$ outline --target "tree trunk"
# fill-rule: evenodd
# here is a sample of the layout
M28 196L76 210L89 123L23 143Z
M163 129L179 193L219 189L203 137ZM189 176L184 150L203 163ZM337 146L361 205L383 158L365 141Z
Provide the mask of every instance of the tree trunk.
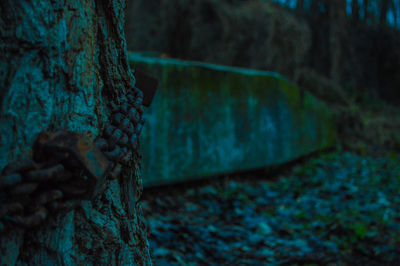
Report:
M357 24L359 22L360 16L360 8L358 0L352 0L352 17L353 23Z
M368 22L369 16L369 0L363 0L363 18L364 22Z
M341 70L342 50L342 42L344 41L346 25L346 0L331 0L329 9L330 17L329 15L330 23L330 29L329 38L330 44L331 64L331 68L330 75L333 80L340 83Z
M394 1L391 2L391 7L393 11L394 21L394 26L397 27L399 26L398 20L399 12L399 8L397 6L398 3Z
M303 11L304 9L304 0L297 0L296 5L296 10L299 11Z
M379 23L381 25L385 25L387 22L387 13L388 13L391 2L390 0L381 0L380 3Z
M135 85L135 80L127 62L125 36L123 31L126 4L124 0L1 0L0 5L0 80L1 84L0 99L0 169L9 162L30 155L35 137L43 130L66 129L79 132L91 132L92 136L97 136L108 120L109 110L107 106L111 99L116 99ZM105 192L91 201L84 201L81 207L67 213L53 214L38 228L33 230L13 228L0 235L0 265L116 265L151 264L145 227L140 206L136 202L141 190L141 181L136 169L124 169L122 178L110 181Z

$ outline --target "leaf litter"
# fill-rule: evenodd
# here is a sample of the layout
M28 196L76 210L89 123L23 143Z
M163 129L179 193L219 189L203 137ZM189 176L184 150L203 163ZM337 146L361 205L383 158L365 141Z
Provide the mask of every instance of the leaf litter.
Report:
M254 174L258 176L228 177L213 180L206 183L184 186L172 186L151 189L151 193L144 193L143 208L147 224L153 259L157 265L400 265L400 172L399 157L393 156L377 158L347 153L329 153L307 161L290 169L273 181L267 174Z

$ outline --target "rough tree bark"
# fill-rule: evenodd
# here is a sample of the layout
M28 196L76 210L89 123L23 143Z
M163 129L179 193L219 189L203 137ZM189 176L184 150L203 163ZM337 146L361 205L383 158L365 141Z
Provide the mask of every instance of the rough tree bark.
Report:
M111 99L116 99L125 91L133 88L135 80L127 62L125 36L123 31L126 4L124 0L1 0L0 4L0 88L0 170L9 162L30 155L33 143L38 133L44 130L66 129L81 132L89 131L95 138L107 122L109 111L107 104ZM90 202L84 202L80 208L63 214L52 214L45 224L33 230L27 230L16 228L0 235L0 265L118 265L151 264L147 239L140 206L136 202L141 190L141 182L137 169L125 169L123 178L109 182L106 192Z

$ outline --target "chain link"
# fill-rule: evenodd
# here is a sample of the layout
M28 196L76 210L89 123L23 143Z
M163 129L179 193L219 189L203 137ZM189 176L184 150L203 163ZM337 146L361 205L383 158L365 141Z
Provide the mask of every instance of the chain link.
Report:
M82 200L88 200L102 193L106 187L107 183L106 179L114 179L119 177L123 167L131 165L133 160L136 155L139 143L138 139L144 124L143 113L143 92L136 88L129 92L119 105L111 102L111 123L105 126L102 136L92 141L87 135L69 131L47 132L41 132L33 148L33 158L17 161L6 166L0 176L0 232L6 228L15 225L27 228L35 227L43 223L50 213L70 210L80 206Z

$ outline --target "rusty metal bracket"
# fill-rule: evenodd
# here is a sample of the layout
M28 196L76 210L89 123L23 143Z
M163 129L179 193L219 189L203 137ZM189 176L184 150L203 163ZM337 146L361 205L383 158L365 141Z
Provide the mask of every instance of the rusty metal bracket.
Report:
M87 196L91 198L100 193L104 187L107 173L111 170L111 163L102 152L87 135L69 131L61 131L51 132L45 131L39 135L36 142L34 151L37 155L35 157L40 161L47 160L56 154L64 154L67 158L66 160L74 162L76 169L69 169L73 171L78 169L83 170L83 174L87 176L89 185L88 186Z
M142 91L143 93L143 105L147 107L149 107L151 104L155 95L159 82L158 78L153 77L146 73L142 71L136 69L135 72L136 83L136 87Z

